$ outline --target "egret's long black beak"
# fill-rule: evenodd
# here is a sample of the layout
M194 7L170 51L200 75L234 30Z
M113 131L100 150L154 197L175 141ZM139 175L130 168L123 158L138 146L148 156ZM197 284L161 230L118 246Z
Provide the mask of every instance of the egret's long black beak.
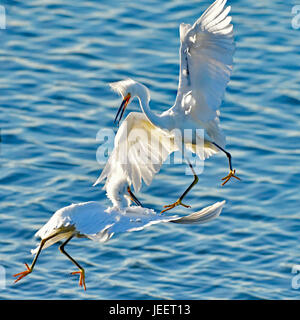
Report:
M138 206L144 207L143 206L141 203L136 197L131 190L129 186L128 186L127 190L130 196L132 201Z
M125 110L128 104L131 97L131 95L129 92L123 99L123 100L120 106L114 121L115 124L117 120L117 124L119 127L119 124L123 116ZM118 118L119 115L119 120Z

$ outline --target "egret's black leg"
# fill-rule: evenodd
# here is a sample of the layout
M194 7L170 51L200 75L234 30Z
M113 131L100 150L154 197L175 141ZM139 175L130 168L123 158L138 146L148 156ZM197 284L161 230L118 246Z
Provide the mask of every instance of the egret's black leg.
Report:
M187 208L191 208L189 207L191 206L183 204L182 201L183 199L194 186L195 185L196 185L199 179L194 170L190 162L188 160L188 163L193 173L194 177L194 179L192 183L191 184L179 198L176 202L170 205L166 205L163 207L167 209L162 210L161 213L165 212L179 205L181 205Z
M13 275L15 277L19 277L13 282L17 282L27 275L32 272L37 260L42 249L46 242L57 235L57 233L54 234L46 238L41 240L38 251L37 252L34 258L30 267L29 267L27 263L25 263L26 269L28 269L24 271Z
M223 152L224 152L228 159L229 163L230 170L232 171L232 163L231 158L232 158L230 153L228 152L217 144L213 142L211 143L214 145Z
M240 178L235 175L236 170L234 169L233 171L232 167L231 154L217 144L213 142L211 143L214 145L223 152L224 152L228 159L229 163L230 172L229 173L226 177L222 178L222 180L225 180L222 184L223 187L230 179L232 177L236 178L237 180L241 180Z
M83 285L84 290L86 290L85 279L85 273L84 269L80 266L78 262L74 259L66 252L64 248L69 241L75 236L73 235L72 235L63 243L59 246L59 248L60 252L67 256L73 263L74 264L78 267L79 271L72 272L71 274L78 274L80 275L79 284L82 288Z

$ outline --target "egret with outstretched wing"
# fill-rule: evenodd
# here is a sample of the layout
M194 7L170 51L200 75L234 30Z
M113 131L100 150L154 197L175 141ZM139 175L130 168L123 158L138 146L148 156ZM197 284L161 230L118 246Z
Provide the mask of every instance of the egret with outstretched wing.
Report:
M222 179L224 185L233 177L240 180L235 174L232 164L230 153L225 150L225 137L219 126L219 107L232 71L234 49L233 28L229 14L230 6L225 8L226 0L216 0L193 25L180 24L180 70L178 90L175 103L171 108L159 115L151 111L149 106L150 98L150 92L144 85L131 79L116 82L111 84L112 89L121 94L123 99L115 119L119 123L129 102L137 96L143 113L131 112L122 123L116 136L114 149L106 166L94 185L109 177L112 171L112 166L121 166L128 177L129 183L133 184L135 191L139 191L142 181L149 184L169 154L177 150L182 150L182 142L184 147L196 154L203 160L220 151L224 152L228 158L230 173ZM174 204L166 206L162 212L169 210L178 205L188 206L183 204L182 200L198 181L198 177L189 162L195 178L192 183ZM196 133L191 137L183 134L186 129L192 129ZM204 136L198 136L197 129L204 129ZM202 141L203 148L197 148L197 141ZM182 133L177 135L178 130Z
M71 273L74 274L79 274L79 285L86 290L85 279L85 270L65 249L66 244L74 237L83 238L88 238L97 241L103 242L108 240L115 234L141 230L154 224L165 222L171 222L181 224L201 224L212 220L219 216L226 201L219 202L186 216L181 217L177 216L164 216L157 214L151 209L138 206L130 206L132 200L139 203L137 199L132 199L132 195L128 190L128 184L127 177L123 175L119 167L119 171L112 175L106 185L106 190L108 198L112 201L113 207L105 208L101 203L93 201L69 205L56 211L46 224L35 235L41 238L40 244L32 252L35 256L31 265L25 264L26 270L14 275L17 282L32 272L39 256L42 250L61 240L65 240L59 247L60 251L77 266L79 270Z

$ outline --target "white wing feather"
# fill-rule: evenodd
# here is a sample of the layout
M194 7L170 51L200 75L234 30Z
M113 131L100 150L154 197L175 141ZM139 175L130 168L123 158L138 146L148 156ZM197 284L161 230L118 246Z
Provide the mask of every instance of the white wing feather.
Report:
M202 209L201 211L195 212L187 216L182 217L176 216L166 216L159 214L155 213L155 211L151 209L139 207L128 207L123 214L117 213L115 218L115 222L105 230L109 234L109 238L114 234L127 232L138 231L142 230L150 226L155 224L169 222L173 222L181 224L202 224L211 221L219 216L223 208L225 201L221 201ZM102 233L94 235L87 236L93 240L98 240L102 241ZM111 213L114 214L115 210Z
M147 185L151 184L153 177L160 169L162 164L171 153L177 149L174 139L162 130L152 124L143 113L131 112L122 123L116 135L114 143L114 148L100 176L94 184L96 185L106 178L106 186L110 180L114 178L116 167L121 167L124 173L128 178L129 184L133 184L135 192L139 192L143 180Z
M233 56L235 48L233 36L233 27L230 23L232 18L228 16L231 7L224 8L227 0L216 0L192 26L181 23L180 30L181 47L180 51L181 63L178 92L175 106L178 110L182 109L194 121L208 122L217 120L219 116L218 108L220 105L228 82L232 71L233 60Z
M173 222L183 224L201 224L211 221L219 216L226 201L216 203L199 211L183 217L175 216L168 216L157 214L152 209L139 207L128 207L123 210L119 210L112 207L106 209L98 202L91 201L83 203L73 204L57 210L49 220L35 235L43 239L55 234L55 236L46 242L43 247L44 249L59 241L67 238L72 235L83 236L98 241L103 242L108 240L116 233L121 233L141 230L154 224L165 222ZM32 254L38 253L39 245L35 249L31 250Z
M197 212L195 212L187 216L182 217L179 219L172 221L171 222L183 224L201 224L206 223L216 218L220 215L224 205L225 205L225 200L218 202L210 206L206 207L201 210Z

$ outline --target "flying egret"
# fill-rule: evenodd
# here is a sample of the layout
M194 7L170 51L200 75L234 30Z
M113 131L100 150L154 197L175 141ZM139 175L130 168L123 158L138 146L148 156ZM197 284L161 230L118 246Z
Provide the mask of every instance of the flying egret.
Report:
M226 201L218 202L199 211L183 217L175 216L164 216L156 214L154 210L137 206L130 206L132 198L128 193L128 184L127 179L119 175L115 175L114 179L110 179L109 183L106 186L107 196L114 203L112 207L106 208L98 202L93 201L69 205L56 211L46 224L35 235L41 238L39 246L35 249L31 251L35 256L30 266L25 263L26 270L13 276L18 278L14 282L18 281L33 271L35 265L41 251L59 241L66 240L59 246L59 250L76 265L79 270L70 274L79 274L79 285L86 290L85 277L85 270L80 264L65 251L65 247L73 237L83 238L87 238L101 242L107 241L115 234L141 230L151 225L163 222L170 222L182 224L198 224L205 223L219 216Z
M142 113L131 112L124 121L125 125L121 126L115 140L115 149L101 175L94 185L108 177L110 167L113 162L119 161L124 171L128 173L128 178L134 185L135 191L139 190L142 179L148 185L169 154L177 150L182 150L181 143L186 148L196 154L203 160L220 151L225 153L229 162L229 174L223 178L223 186L233 177L240 180L235 174L232 164L230 153L225 150L225 137L219 126L219 107L232 71L233 57L235 48L231 18L228 14L231 8L230 6L224 8L227 0L216 0L192 26L188 24L180 24L180 71L177 95L174 105L169 109L158 115L149 108L150 94L149 89L142 84L131 79L124 80L110 84L113 90L121 94L124 98L114 121L119 124L127 106L134 97L138 98ZM182 200L198 181L197 174L193 170L194 178L192 183L176 202L165 207L168 211L178 205L188 206L183 204ZM127 141L132 131L140 131L144 138L134 144ZM121 163L115 156L121 154L120 150L128 150L126 162ZM151 157L156 157L157 162L143 161L145 149ZM191 129L196 133L191 137L187 137L183 131L187 129ZM204 129L204 139L198 135L196 129ZM202 140L204 148L197 149L197 139ZM182 139L178 141L178 136L174 135L174 130L180 130ZM160 144L152 143L153 140L163 140Z

